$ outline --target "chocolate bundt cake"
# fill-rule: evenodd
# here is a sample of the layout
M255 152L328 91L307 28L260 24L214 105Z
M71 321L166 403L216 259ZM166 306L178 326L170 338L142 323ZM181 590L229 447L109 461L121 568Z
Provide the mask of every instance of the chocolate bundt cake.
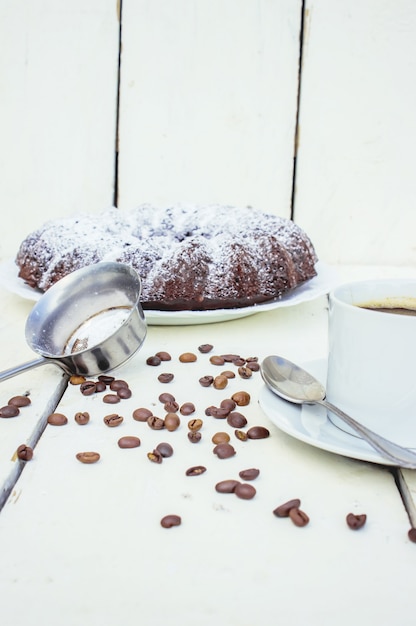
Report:
M97 215L84 215L50 221L26 237L21 245L16 258L20 276L29 286L45 291L62 277L83 266L105 260L112 260L128 264L134 267L142 279L142 304L144 309L165 310L201 310L247 306L279 298L315 275L316 252L308 236L292 221L249 208L238 208L226 206L175 206L162 209L146 204L127 212L112 208Z

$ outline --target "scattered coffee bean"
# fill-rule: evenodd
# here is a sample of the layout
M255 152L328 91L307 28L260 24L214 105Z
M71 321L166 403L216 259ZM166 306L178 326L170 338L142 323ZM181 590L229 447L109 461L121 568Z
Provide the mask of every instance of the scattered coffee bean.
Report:
M89 422L90 418L90 416L88 412L77 412L74 417L76 423L80 425L85 425Z
M240 484L239 481L231 479L227 479L219 482L215 485L215 490L220 493L234 493L236 486Z
M47 422L51 425L58 426L66 425L68 421L67 417L63 414L59 413L53 413L48 416Z
M187 469L186 472L186 476L198 476L202 474L206 471L206 467L202 466L203 465L199 465L197 466L193 466Z
M241 479L246 481L250 481L254 480L259 476L260 470L255 468L251 468L244 470L240 470L239 475Z
M226 377L226 378L230 380L235 378L235 373L230 370L225 370L221 372L221 375Z
M198 443L201 441L202 437L201 433L198 431L192 431L192 430L188 432L188 438L191 443Z
M289 517L295 525L299 527L303 527L307 525L309 522L309 518L305 512L298 508L291 508L289 511Z
M301 503L300 499L292 499L280 505L274 509L273 514L278 517L288 517L291 509L299 509Z
M22 408L31 404L30 396L26 395L21 395L19 396L15 396L9 399L8 404L9 405L14 406L18 408Z
M411 542L416 543L416 528L412 527L408 532L408 537Z
M220 375L215 377L213 383L213 387L216 389L222 390L223 389L228 385L228 378L222 375Z
M225 398L227 399L223 399L220 404L220 407L229 411L230 412L234 410L236 406L235 401L230 398Z
M250 428L249 428L247 432L247 435L249 439L262 439L267 438L270 436L270 432L267 428L260 426L254 426Z
M230 436L228 433L224 432L216 432L212 437L212 441L214 444L227 443L230 441Z
M20 460L27 461L31 460L33 457L33 449L25 444L21 444L17 449L17 456Z
M146 364L150 366L159 366L162 362L159 356L153 355L155 356L148 357L146 361Z
M96 463L100 458L100 454L97 452L91 451L87 451L85 452L81 452L76 454L76 458L82 463L87 464L91 464Z
M96 383L93 381L88 380L80 384L80 390L83 395L87 396L95 394L96 390Z
M238 429L237 428L234 432L237 439L244 442L248 440L248 436L246 432Z
M149 409L140 407L134 410L132 415L134 420L142 422L146 422L148 418L152 416L153 415L151 411Z
M126 381L118 379L116 379L112 381L109 386L112 391L117 391L120 389L124 388L128 388L128 384Z
M170 402L175 402L176 399L175 398L171 393L165 392L161 394L160 394L158 398L161 403L164 404Z
M97 381L95 385L95 392L98 393L104 392L106 390L107 386L103 381Z
M346 517L346 521L349 528L353 530L357 530L361 528L365 525L367 517L366 514L357 514L349 513Z
M243 391L237 391L239 392L235 392L232 396L232 398L238 406L245 406L249 404L250 402L250 396L247 392Z
M159 382L163 383L167 383L171 382L174 378L174 374L170 373L161 373L158 377Z
M79 375L71 375L69 379L69 383L73 385L79 385L86 381L86 380L85 376Z
M171 402L166 402L164 405L164 410L169 413L176 413L179 409L179 404L175 401L169 401Z
M179 361L183 363L189 363L194 362L197 360L197 356L193 353L189 352L185 352L179 356Z
M163 458L167 458L172 456L173 454L173 448L169 443L165 442L161 442L156 446L156 450L161 454Z
M233 361L233 365L238 366L236 367L241 367L245 365L245 359L241 357L239 357L234 360Z
M209 375L208 375L201 377L199 380L200 385L204 387L208 387L212 385L214 380L213 376Z
M164 528L170 528L175 526L179 526L181 523L181 517L177 515L173 514L171 514L164 516L161 520L161 526Z
M164 422L165 428L170 432L172 432L176 430L180 425L180 420L179 416L175 413L170 412L165 415Z
M127 399L131 397L132 396L132 392L130 388L128 387L119 387L121 388L117 389L117 396L121 399Z
M152 415L147 419L147 423L152 430L159 430L164 429L165 425L164 420L156 416Z
M228 416L229 412L228 408L211 406L210 408L209 406L209 415L217 419L224 419Z
M196 409L195 410L195 405L191 402L185 402L180 408L180 413L185 416L188 416L194 413Z
M98 381L102 382L106 385L110 385L115 379L113 376L105 374L102 374L98 376Z
M233 411L232 410L227 417L227 422L231 427L235 428L239 428L239 429L244 427L247 425L247 421L246 417L242 414L238 412Z
M109 404L115 404L120 402L120 397L116 394L106 394L103 398L103 402Z
M135 448L141 446L141 439L135 436L122 436L118 441L118 445L120 448L127 449Z
M253 372L257 372L260 370L260 366L258 362L254 361L248 361L246 364L246 368L248 368Z
M252 377L252 370L249 368L244 366L240 366L238 369L238 373L241 378L246 380Z
M238 483L234 491L235 495L242 499L251 499L256 495L256 491L255 487L250 484L244 483Z
M103 420L106 425L110 427L116 427L120 425L123 421L125 419L121 416L117 414L109 414L103 418Z
M213 349L213 345L209 344L203 344L198 347L199 352L203 354L207 354L208 353Z
M225 361L225 360L222 356L216 355L212 355L209 360L211 364L220 366L224 365Z
M8 418L15 417L19 415L20 411L18 407L13 405L7 405L5 406L0 408L0 418Z
M197 418L195 419L193 419L188 422L188 426L189 430L194 431L198 431L202 428L203 424L203 422L201 419Z
M148 459L153 462L158 464L162 463L163 459L163 457L160 451L156 449L154 449L153 452L148 452L147 455Z
M233 446L229 443L225 442L226 443L221 443L216 445L213 450L213 453L217 455L219 459L224 459L229 458L235 455L237 453L236 452Z
M155 354L156 357L160 358L160 360L165 362L171 360L171 356L168 352L164 351L160 351Z
M241 358L240 355L230 353L232 354L224 354L220 356L225 360L223 361L233 363L237 360Z

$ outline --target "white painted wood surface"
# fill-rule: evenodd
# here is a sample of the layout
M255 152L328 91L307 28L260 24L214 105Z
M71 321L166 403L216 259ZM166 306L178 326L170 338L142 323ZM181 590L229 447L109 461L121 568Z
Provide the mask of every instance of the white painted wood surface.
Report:
M118 20L115 0L29 0L0 0L0 138L0 189L4 227L0 241L0 258L13 257L18 246L27 233L39 226L47 219L83 211L97 211L111 205L113 200L116 120L118 45Z
M323 260L339 263L416 264L415 230L416 224L414 160L414 147L416 140L416 122L415 53L416 5L410 0L348 0L341 2L326 0L307 0L302 78L299 145L297 164L295 218L311 235Z
M290 214L296 110L301 4L300 0L227 0L165 1L123 0L123 47L121 65L121 98L119 148L119 206L129 208L145 201L167 204L174 202L215 202L245 206L254 205L286 216Z
M326 301L323 297L310 303L221 324L183 327L151 327L142 351L115 374L129 381L134 396L115 407L126 419L120 427L111 430L102 424L103 415L114 411L97 396L84 397L71 385L58 408L70 417L67 427L48 426L0 516L2 617L11 626L27 624L28 606L33 622L66 626L132 624L143 621L226 626L266 623L277 614L283 622L325 626L373 623L389 626L394 622L409 623L413 590L414 546L407 538L409 521L390 473L376 466L327 453L288 437L272 425L255 400L262 383L258 374L248 381L232 380L225 392L200 387L198 378L215 367L208 365L208 355L199 355L196 364L179 364L178 355L187 350L195 351L201 343L212 342L216 353L235 352L263 357L275 348L299 362L324 356L326 349ZM204 408L238 389L249 390L253 401L243 411L251 424L263 424L272 431L267 441L233 442L238 452L234 458L221 461L212 454L211 435L218 430L232 430L222 421L204 416ZM148 406L158 413L160 391L172 391L180 402L193 400L204 423L200 444L188 443L185 416L179 430L173 433L154 431L130 418L133 407ZM216 481L235 476L241 468L260 467L256 498L249 502L214 492ZM292 497L300 497L311 522L303 529L272 515L276 505ZM156 378L162 368L147 367L145 359L158 350L169 350L174 358L162 369L175 372L175 382L163 386ZM161 440L171 441L175 454L160 465L152 464L145 455ZM350 511L368 514L366 527L357 533L346 528L345 515ZM77 451L96 448L102 455L99 464L85 467L74 458ZM122 450L116 445L119 436L135 433L143 439L140 449ZM168 511L182 514L182 526L168 530L160 528L159 519ZM342 270L342 278L380 275L379 268L360 270ZM76 410L89 410L92 423L80 428L72 418ZM190 478L183 475L188 466L203 464L209 469L202 476ZM25 314L26 304L15 301L12 308L17 319ZM385 270L392 275L398 270Z

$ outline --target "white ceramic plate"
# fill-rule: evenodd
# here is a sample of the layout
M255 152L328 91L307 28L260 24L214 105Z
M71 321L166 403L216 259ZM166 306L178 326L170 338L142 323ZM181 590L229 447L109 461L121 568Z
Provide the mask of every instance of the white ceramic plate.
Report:
M368 444L358 436L346 432L331 422L327 415L325 408L317 405L308 405L300 406L280 399L264 385L259 396L259 404L266 415L279 429L299 440L318 448L351 458L386 465L395 465L379 454ZM325 382L327 361L324 359L301 365L322 382Z
M317 276L302 285L286 296L278 300L252 306L230 309L220 309L205 311L166 311L148 310L144 312L148 325L190 325L211 323L232 320L283 307L295 305L316 298L329 292L337 283L336 273L334 269L318 261L316 266ZM12 259L0 264L0 284L9 291L29 300L37 301L43 293L28 286L23 280L18 277L18 268Z

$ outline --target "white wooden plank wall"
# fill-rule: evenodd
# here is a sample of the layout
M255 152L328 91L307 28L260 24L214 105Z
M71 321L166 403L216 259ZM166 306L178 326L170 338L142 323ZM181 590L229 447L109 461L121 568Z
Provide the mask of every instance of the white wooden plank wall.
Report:
M169 203L179 201L216 202L255 206L284 215L290 214L302 0L123 0L119 149L118 164L115 150L119 21L117 0L0 0L0 190L2 206L1 259L13 257L23 236L47 219L81 211L98 211L113 203L114 177L118 167L118 207L125 209L146 201ZM415 109L416 9L411 0L343 0L306 0L300 117L294 203L294 217L310 234L322 259L328 263L412 264L416 261L413 156L416 133Z

